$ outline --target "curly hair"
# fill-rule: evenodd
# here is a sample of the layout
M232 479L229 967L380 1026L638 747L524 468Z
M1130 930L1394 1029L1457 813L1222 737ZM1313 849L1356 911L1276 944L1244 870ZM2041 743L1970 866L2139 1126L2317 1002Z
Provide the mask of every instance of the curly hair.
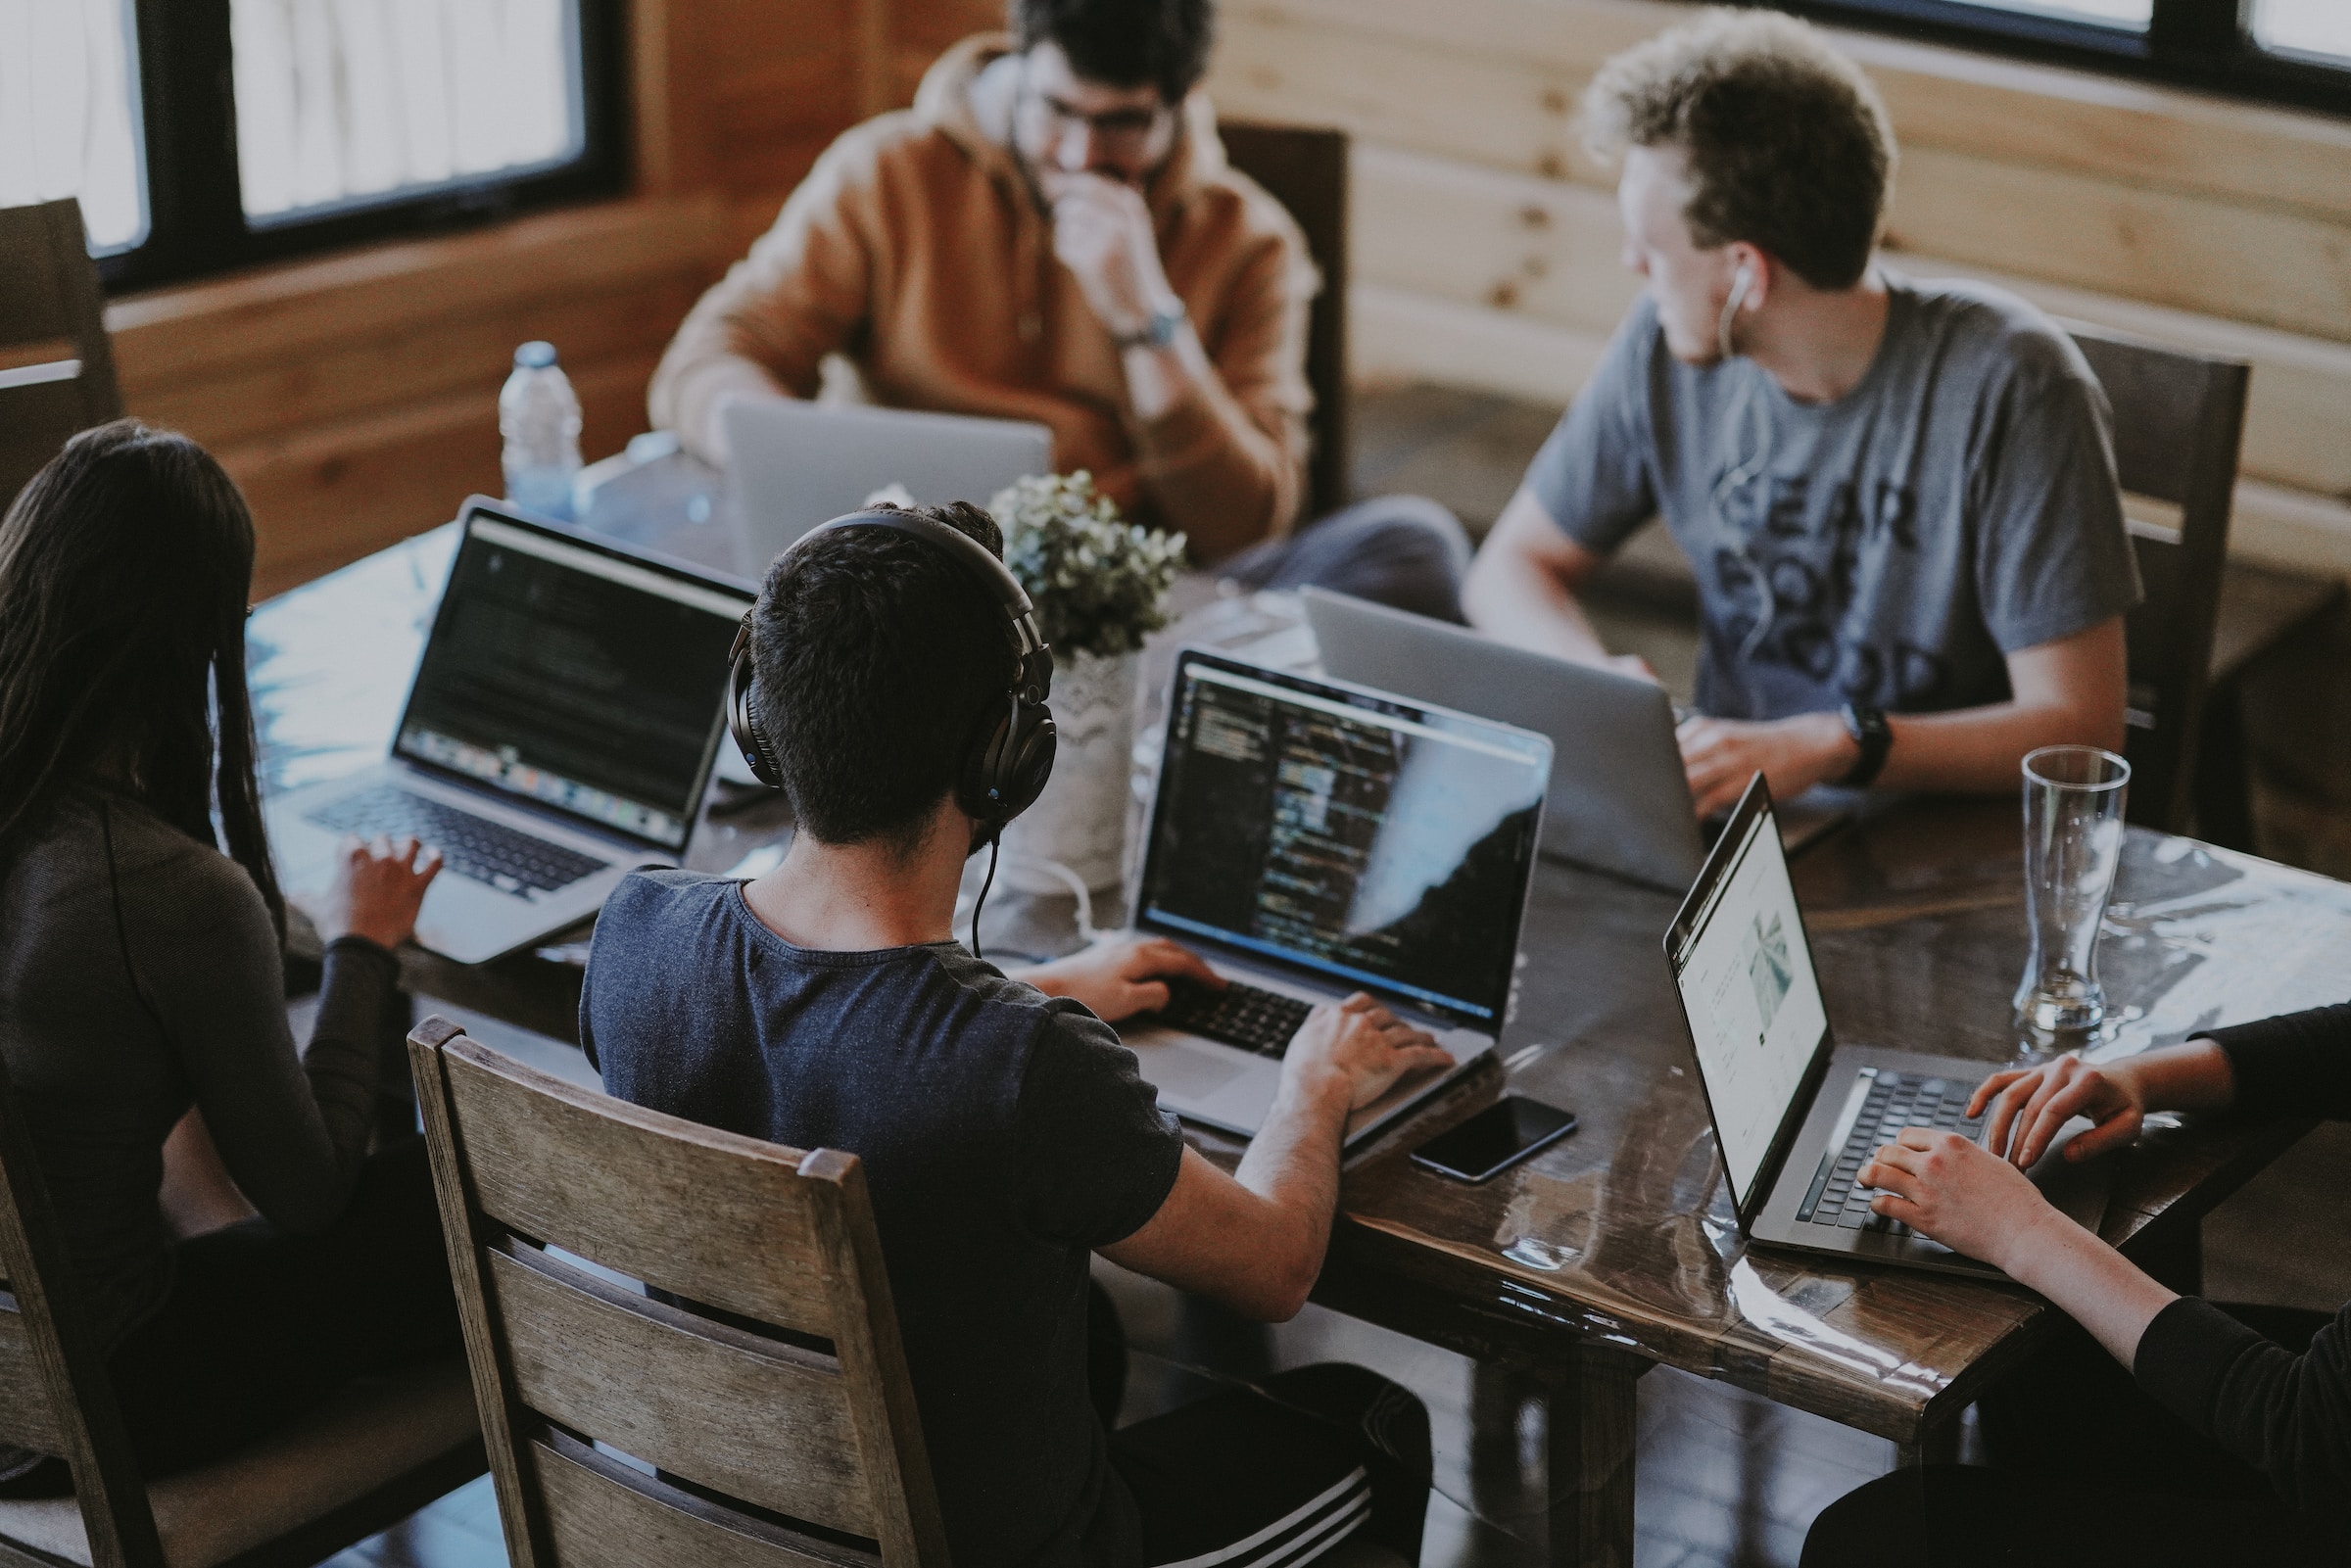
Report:
M1154 84L1167 104L1179 104L1205 73L1214 39L1214 0L1008 0L1007 19L1023 52L1047 41L1060 45L1079 76L1121 88Z
M1628 147L1679 147L1688 159L1691 194L1683 214L1699 247L1710 249L1735 241L1755 245L1817 289L1846 289L1861 279L1879 236L1897 157L1890 119L1878 92L1862 71L1802 22L1776 12L1712 9L1608 60L1586 91L1583 113L1587 145L1596 158L1611 162Z

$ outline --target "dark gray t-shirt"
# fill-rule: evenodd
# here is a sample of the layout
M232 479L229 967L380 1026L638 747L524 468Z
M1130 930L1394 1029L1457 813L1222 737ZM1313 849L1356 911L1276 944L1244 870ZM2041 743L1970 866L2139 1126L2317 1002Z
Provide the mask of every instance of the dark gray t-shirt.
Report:
M738 882L679 871L630 877L600 915L581 1008L581 1036L612 1095L698 1122L806 1150L829 1147L858 1156L864 1167L951 1551L959 1567L1134 1563L1141 1552L1133 1501L1113 1471L1086 1381L1088 1254L1131 1234L1156 1213L1175 1183L1183 1141L1114 1031L1080 1005L1007 978L954 943L859 952L809 951L783 940L751 915Z
M2116 484L2107 400L2071 339L2032 306L1996 289L1966 283L1919 284L1890 272L1886 337L1862 381L1833 404L1799 404L1751 359L1694 368L1667 353L1653 303L1644 295L1615 335L1593 378L1537 455L1525 482L1552 518L1579 545L1606 554L1658 513L1695 569L1705 636L1696 705L1717 716L1765 719L1860 703L1895 711L1937 711L1998 702L2010 696L2003 655L2080 633L2136 605L2140 589Z

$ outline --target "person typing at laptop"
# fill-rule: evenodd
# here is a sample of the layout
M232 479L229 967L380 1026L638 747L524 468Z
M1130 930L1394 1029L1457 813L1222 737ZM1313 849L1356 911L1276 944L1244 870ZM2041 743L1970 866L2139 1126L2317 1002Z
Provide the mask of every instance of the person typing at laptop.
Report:
M1807 1568L1881 1561L1922 1540L1939 1543L1933 1563L2234 1564L2340 1561L2351 1546L2351 1305L2334 1314L2222 1307L2174 1293L2088 1232L2059 1216L2022 1173L2076 1116L2095 1122L2065 1150L2076 1161L2132 1143L2149 1111L2176 1110L2351 1118L2351 1003L2212 1031L2186 1043L2095 1067L2071 1056L2038 1069L1994 1074L1976 1091L1972 1108L1989 1116L1984 1145L1927 1129L1907 1129L1861 1170L1878 1211L1995 1264L2059 1307L2087 1332L2043 1352L1983 1402L1983 1426L1996 1467L1897 1472L1834 1504L1816 1523L1802 1556Z
M1679 738L1699 814L1728 809L1758 769L1783 801L1819 783L1959 790L2013 789L2022 754L2052 742L2122 745L2126 682L2123 618L2140 593L2118 495L2105 398L2076 347L2044 314L2005 292L1980 284L1916 282L1873 260L1895 158L1890 123L1873 86L1802 23L1764 11L1711 11L1613 59L1596 76L1585 105L1596 153L1620 157L1626 261L1648 285L1479 552L1463 594L1470 623L1502 640L1589 663L1609 661L1576 597L1615 548L1658 512L1696 574L1704 641L1695 708Z
M809 535L774 564L745 631L744 729L792 806L798 831L782 865L748 883L672 871L641 873L623 883L599 920L581 1006L581 1037L615 1096L756 1137L857 1154L867 1173L941 1507L957 1563L1306 1563L1362 1525L1415 1561L1427 1484L1426 1413L1403 1391L1356 1368L1309 1366L1107 1435L1117 1396L1088 1382L1088 1259L1093 1253L1264 1319L1294 1315L1319 1269L1334 1211L1344 1122L1407 1072L1447 1064L1446 1054L1366 996L1316 1010L1287 1048L1279 1103L1232 1175L1188 1149L1105 1020L1164 1005L1170 979L1218 984L1200 960L1171 941L1125 942L1009 978L953 940L950 925L965 860L1042 785L1026 744L1050 668L1024 635L993 521L963 505L857 513Z
M827 355L847 356L876 403L905 408L1040 421L1052 427L1056 468L1086 471L1130 516L1187 534L1195 558L1253 589L1317 584L1455 621L1469 544L1453 514L1420 497L1367 500L1300 531L1307 447L1306 317L1318 281L1295 221L1258 185L1226 165L1210 103L1197 91L1213 34L1213 0L1011 0L1012 36L974 36L946 52L922 82L914 107L855 126L826 152L753 251L696 304L672 342L650 386L650 419L709 462L727 464L723 406L734 398L815 397Z
M285 917L258 801L244 640L255 542L246 502L215 460L188 438L122 420L82 433L26 484L0 523L0 1062L56 1220L85 1340L102 1356L139 1470L150 1480L221 1457L299 1415L353 1378L456 1351L460 1334L424 1145L413 1135L369 1152L385 1067L406 1085L405 1004L392 949L406 940L440 859L411 839L343 844L316 921L326 947L314 1024L302 1052L289 1030L281 943ZM0 1497L71 1494L68 1463L0 1445Z

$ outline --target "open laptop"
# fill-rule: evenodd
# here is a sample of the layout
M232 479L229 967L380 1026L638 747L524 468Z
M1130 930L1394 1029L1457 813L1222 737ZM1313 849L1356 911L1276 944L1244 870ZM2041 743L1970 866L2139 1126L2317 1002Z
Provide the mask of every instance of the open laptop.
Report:
M1469 629L1310 587L1300 594L1329 675L1504 721L1550 736L1554 749L1542 849L1546 853L1679 892L1689 886L1703 865L1704 848L1675 736L1675 719L1669 694L1656 684L1494 641Z
M622 877L636 867L678 864L695 822L721 736L730 641L749 601L739 589L577 532L513 515L474 497L460 516L461 539L387 760L360 774L292 790L268 802L267 823L281 881L296 904L312 910L331 879L335 848L344 835L412 834L441 851L447 864L421 906L417 942L461 963L482 962L533 943L594 915Z
M995 494L1021 477L1052 473L1052 432L1040 423L779 399L735 399L721 413L731 455L724 503L744 575L758 581L776 556L819 524L860 509L880 493L902 490L905 502L936 505L961 499L984 506Z
M1189 648L1178 654L1132 927L1187 943L1233 982L1227 991L1180 983L1168 1009L1120 1029L1167 1110L1244 1136L1257 1133L1277 1090L1282 1052L1311 1006L1364 990L1429 1031L1458 1060L1455 1069L1409 1078L1351 1118L1346 1141L1357 1145L1453 1080L1493 1048L1507 1018L1552 758L1549 740L1527 731L1374 691L1263 669L1220 654Z
M1855 1171L1905 1126L1924 1125L1980 1137L1982 1125L1964 1115L1972 1093L1997 1066L1979 1061L1835 1042L1765 784L1759 773L1735 810L1664 940L1742 1233L1758 1243L1949 1271L1995 1275L1995 1270L1871 1212L1869 1192L1855 1186ZM2063 1146L2090 1123L2076 1117L2029 1173L2058 1209L2093 1232L2102 1218L2112 1174L2108 1161L2070 1164L2060 1158Z

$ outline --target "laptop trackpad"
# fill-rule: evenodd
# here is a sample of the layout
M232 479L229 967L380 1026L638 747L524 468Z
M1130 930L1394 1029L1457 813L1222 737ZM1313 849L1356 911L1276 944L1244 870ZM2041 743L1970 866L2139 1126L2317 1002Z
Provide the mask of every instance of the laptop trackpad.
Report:
M1135 1047L1141 1076L1162 1093L1198 1106L1248 1069L1248 1064L1235 1062L1216 1053L1195 1049L1178 1042Z

